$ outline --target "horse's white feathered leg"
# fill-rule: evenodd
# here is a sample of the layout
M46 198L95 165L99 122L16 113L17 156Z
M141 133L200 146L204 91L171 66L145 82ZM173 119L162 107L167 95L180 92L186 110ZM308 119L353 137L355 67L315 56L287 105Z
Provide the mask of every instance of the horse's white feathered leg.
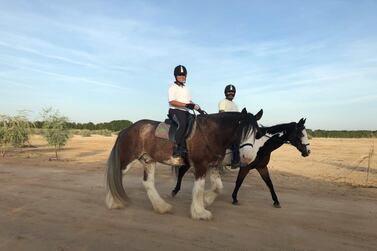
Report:
M155 175L155 168L156 164L157 163L153 162L152 163L144 164L144 169L145 173L144 177L143 184L146 190L148 196L155 211L162 214L166 213L171 212L172 208L172 206L161 198L158 192L155 187L154 177Z
M217 196L221 194L223 189L223 186L220 174L218 169L216 168L212 168L210 171L210 177L211 185L211 189L205 192L204 198L205 206L208 206L212 204L217 197Z
M195 180L193 189L191 209L191 217L194 219L200 219L207 220L212 219L212 213L204 208L204 193L205 181L205 177L202 177Z

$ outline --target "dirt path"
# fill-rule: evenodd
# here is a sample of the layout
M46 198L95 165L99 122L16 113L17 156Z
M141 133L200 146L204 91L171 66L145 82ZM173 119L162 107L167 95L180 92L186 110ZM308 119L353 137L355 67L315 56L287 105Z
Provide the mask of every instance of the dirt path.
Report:
M377 250L377 214L376 189L338 185L272 170L272 176L277 181L275 186L282 205L281 209L273 209L269 193L257 174L253 172L246 180L239 194L240 206L233 206L230 199L235 173L228 174L224 179L224 193L210 208L215 217L213 221L194 221L189 218L189 208L191 201L192 178L189 174L184 180L182 192L174 199L169 196L175 180L170 174L170 169L162 167L157 170L157 188L165 199L174 205L175 212L169 215L160 215L153 212L141 182L141 170L133 169L125 181L126 190L133 203L124 210L109 210L105 208L104 199L103 171L100 164L78 168L54 167L38 167L23 161L23 164L0 162L0 250Z

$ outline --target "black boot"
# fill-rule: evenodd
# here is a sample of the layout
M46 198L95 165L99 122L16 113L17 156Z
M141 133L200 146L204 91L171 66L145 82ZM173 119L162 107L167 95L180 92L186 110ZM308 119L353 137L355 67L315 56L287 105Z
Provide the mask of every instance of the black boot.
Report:
M234 145L232 148L232 157L231 168L234 169L235 169L240 167L240 154L238 145Z
M184 164L184 154L182 153L181 146L177 144L175 144L173 148L173 156L171 165L174 166L183 166Z
M177 144L175 144L173 150L173 157L182 157L182 155L181 146Z
M187 147L185 141L183 144L179 145L181 154L181 157L186 157L187 153Z

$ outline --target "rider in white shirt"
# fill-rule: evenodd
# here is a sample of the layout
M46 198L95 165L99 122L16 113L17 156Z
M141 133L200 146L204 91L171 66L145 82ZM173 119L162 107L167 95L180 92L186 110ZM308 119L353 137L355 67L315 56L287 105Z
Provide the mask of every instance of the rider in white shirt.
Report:
M182 65L177 65L174 70L175 81L170 87L168 92L169 106L169 116L178 124L178 128L176 132L175 139L175 145L173 151L173 158L184 158L187 151L185 141L185 134L187 126L189 114L189 110L200 110L200 106L192 102L191 99L188 88L185 84L186 82L187 72L186 68Z
M235 96L236 92L236 90L235 86L230 84L226 86L224 91L225 97L225 99L221 100L218 105L219 112L239 112L238 108L236 104L233 100ZM240 164L240 160L239 145L233 145L231 146L232 154L232 162L231 164L232 168L238 168Z
M234 85L227 85L225 88L224 92L225 96L225 99L221 100L218 105L219 111L220 112L239 112L238 108L236 104L233 100L236 92L236 89Z

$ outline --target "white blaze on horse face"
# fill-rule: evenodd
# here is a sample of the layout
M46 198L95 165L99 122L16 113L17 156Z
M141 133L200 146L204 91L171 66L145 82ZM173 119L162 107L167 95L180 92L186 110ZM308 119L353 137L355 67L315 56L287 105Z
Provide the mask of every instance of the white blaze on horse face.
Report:
M240 160L241 164L247 164L254 160L256 156L252 150L255 142L255 134L254 129L252 132L251 130L247 136L246 136L244 141L241 142L240 147Z
M307 134L306 129L303 129L302 134L303 132L303 137L302 135L301 140L302 144L306 146L307 153L308 152L310 152L309 142Z

